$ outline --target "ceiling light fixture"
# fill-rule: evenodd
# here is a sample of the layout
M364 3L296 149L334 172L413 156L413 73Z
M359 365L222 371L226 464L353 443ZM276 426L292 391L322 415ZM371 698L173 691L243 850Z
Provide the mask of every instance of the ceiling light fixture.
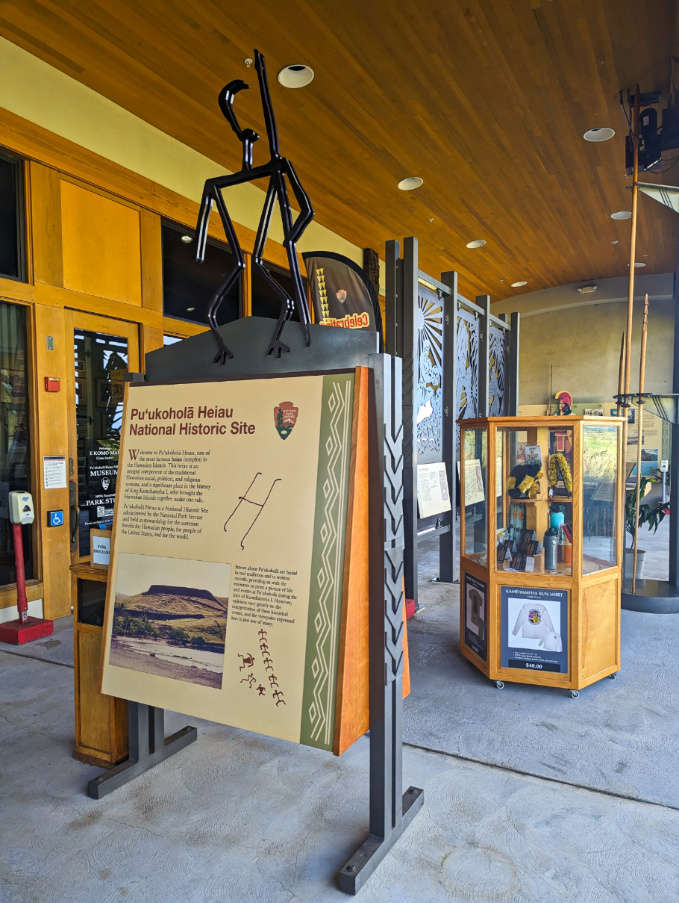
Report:
M309 84L314 78L314 71L308 66L301 64L292 64L282 69L278 74L278 81L283 87L290 88L300 88Z
M187 312L190 312L195 311L195 307L188 307L186 308Z
M646 267L647 264L644 262L638 261L634 263L634 267L637 268L641 268ZM629 267L629 264L626 265Z
M619 211L611 214L611 218L617 221L626 220L631 219L632 215L631 211Z
M577 292L581 294L588 294L596 292L598 289L598 285L594 284L592 285L584 286L577 288Z
M614 245L617 245L619 242L619 240L615 239L614 241L613 239L611 243Z
M511 284L511 287L517 288L520 287L527 285L527 281L518 281Z
M584 133L583 137L586 141L593 142L601 142L609 140L615 135L615 131L611 128L607 127L591 128Z
M406 191L410 191L419 188L423 183L423 179L418 177L408 177L403 179L399 182L397 187L401 190Z
M191 235L185 234L181 236L181 240L182 242L187 244L192 242L193 241L193 237Z
M466 246L469 249L475 249L480 248L486 245L486 241L481 239L477 239L479 240L474 240L467 243Z

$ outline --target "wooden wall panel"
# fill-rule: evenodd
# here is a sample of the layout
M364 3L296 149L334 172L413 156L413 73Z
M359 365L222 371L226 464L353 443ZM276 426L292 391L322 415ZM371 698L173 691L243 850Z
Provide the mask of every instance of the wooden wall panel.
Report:
M140 213L141 241L141 282L142 306L148 309L163 313L163 288L161 219L158 215L146 210L142 209Z
M37 304L34 309L35 331L35 396L37 400L37 429L34 437L38 459L33 488L39 544L42 549L42 569L44 589L44 617L52 619L69 615L71 608L71 590L68 566L70 562L68 515L69 510L68 489L43 489L42 456L64 455L68 458L68 417L67 366L72 367L73 354L72 343L67 340L63 311ZM66 522L62 527L47 528L47 510L63 509ZM61 378L61 391L47 393L44 388L44 379L48 376ZM47 335L54 339L54 350L47 349Z
M32 250L34 281L56 286L63 286L63 258L62 251L60 174L55 171L32 161L30 165L30 203L29 208L31 215Z
M130 206L115 201L62 179L61 187L63 275L63 286L74 291L140 306L142 302L141 275L141 229L139 212Z

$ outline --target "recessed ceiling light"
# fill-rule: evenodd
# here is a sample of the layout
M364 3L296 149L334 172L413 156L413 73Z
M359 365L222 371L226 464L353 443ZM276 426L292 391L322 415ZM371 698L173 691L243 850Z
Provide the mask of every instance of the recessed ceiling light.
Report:
M191 235L185 234L181 236L181 241L188 244L192 242L193 241L193 237Z
M309 84L314 79L314 71L308 66L301 64L292 64L282 69L278 74L278 80L281 85L287 88L300 88Z
M405 178L399 182L397 187L401 190L406 191L410 191L419 188L423 183L423 179L418 177L409 177Z
M646 263L644 262L638 261L634 263L634 267L637 268L641 268L646 267ZM629 264L626 265L629 267Z
M609 140L615 135L615 131L608 127L601 127L599 128L593 128L584 133L583 137L586 141L593 142L601 142Z
M577 292L581 294L588 294L596 292L598 289L598 285L592 284L593 285L584 286L577 288Z
M611 218L615 220L626 220L631 219L632 215L631 211L619 211L611 214Z
M527 285L527 281L518 281L511 284L511 287L515 287L516 288L521 287Z
M619 243L619 240L615 239L617 240L612 240L611 244L616 245Z
M479 240L474 240L467 243L466 247L470 249L475 249L480 248L486 245L486 241L481 239L477 239Z
M195 307L190 307L186 308L187 312L190 312L195 311Z

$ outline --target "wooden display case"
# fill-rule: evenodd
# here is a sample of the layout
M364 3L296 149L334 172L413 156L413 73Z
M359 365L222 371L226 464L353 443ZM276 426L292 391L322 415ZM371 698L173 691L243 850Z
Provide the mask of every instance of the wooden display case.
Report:
M460 421L461 455L461 652L500 688L507 681L564 687L576 696L578 690L620 670L620 601L623 540L622 417L562 416L491 418ZM544 536L551 525L557 533L557 561L545 560Z

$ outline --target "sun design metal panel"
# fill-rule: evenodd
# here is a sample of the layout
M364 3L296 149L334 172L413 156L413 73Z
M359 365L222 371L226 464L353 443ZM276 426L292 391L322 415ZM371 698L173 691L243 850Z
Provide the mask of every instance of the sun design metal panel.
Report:
M479 417L479 370L480 356L479 352L480 326L479 317L459 306L457 314L457 331L456 338L457 358L455 362L456 370L456 419ZM456 426L456 452L459 461L460 441L459 427Z
M417 361L415 410L417 455L419 463L430 463L441 460L442 449L443 379L444 341L443 336L444 300L434 291L419 284L416 316L417 342Z
M491 323L489 330L489 368L488 383L489 405L489 416L501 416L506 414L507 401L505 388L506 384L505 377L507 365L508 347L506 330Z

